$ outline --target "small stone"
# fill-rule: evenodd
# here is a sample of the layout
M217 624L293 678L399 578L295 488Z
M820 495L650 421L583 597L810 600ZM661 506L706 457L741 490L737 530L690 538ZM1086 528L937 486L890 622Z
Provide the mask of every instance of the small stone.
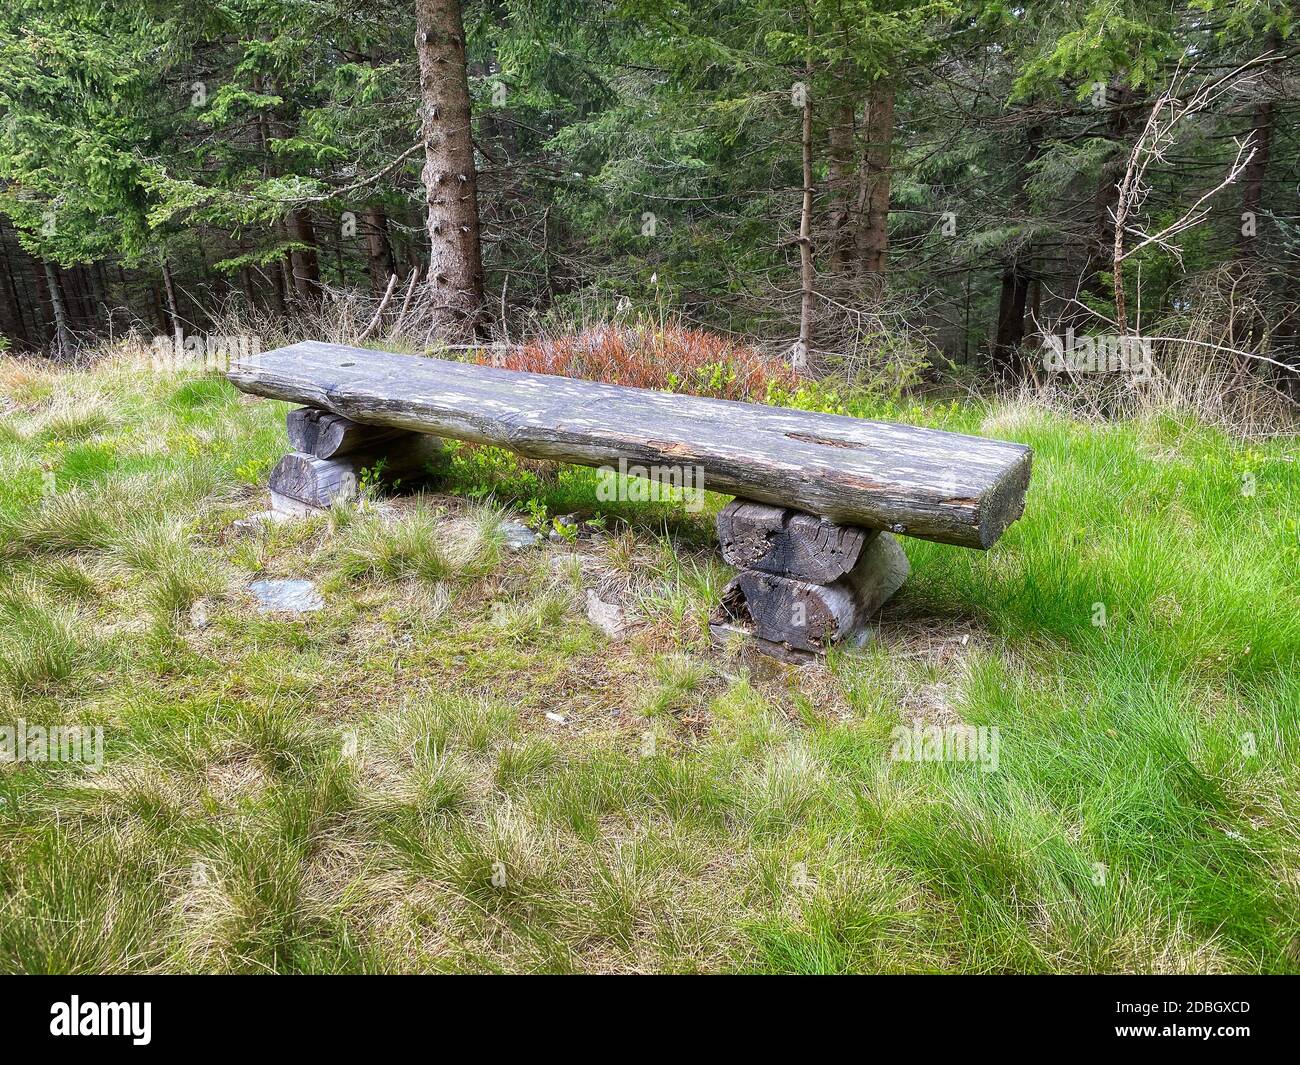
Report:
M625 611L618 605L605 602L598 597L594 590L588 589L586 593L586 611L589 621L603 632L610 640L619 640L624 637L629 627Z
M234 536L239 537L258 534L265 526L279 524L291 519L291 515L277 510L268 510L255 513L245 518L238 519L229 525L229 532Z
M563 715L553 712L546 712L545 716L548 720L561 725L567 725L567 720Z
M209 624L208 605L206 599L199 599L192 604L189 613L191 627L198 632L207 628Z
M301 501L272 490L270 494L271 498L273 511L281 516L280 520L291 518L311 517L326 513L324 509Z
M519 521L509 520L500 523L498 529L504 537L506 547L512 551L520 551L535 546L540 542L538 536L526 525Z
M258 580L251 583L248 590L259 600L259 612L285 612L295 614L319 610L325 605L312 581L303 579L284 580Z

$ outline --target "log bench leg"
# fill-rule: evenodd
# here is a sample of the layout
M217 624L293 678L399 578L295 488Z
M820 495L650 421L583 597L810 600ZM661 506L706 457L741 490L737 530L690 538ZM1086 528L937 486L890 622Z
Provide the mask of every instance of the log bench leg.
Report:
M719 513L718 528L724 558L740 571L726 587L709 625L715 637L723 642L739 632L752 639L762 652L796 664L811 661L834 644L852 644L864 634L866 623L905 581L911 569L897 540L888 533L841 526L810 514L738 499Z
M273 509L298 516L357 498L365 471L371 471L383 483L418 477L437 459L442 447L440 440L427 434L355 423L334 413L301 407L287 413L287 425L290 442L295 449L284 456L272 471L269 480Z

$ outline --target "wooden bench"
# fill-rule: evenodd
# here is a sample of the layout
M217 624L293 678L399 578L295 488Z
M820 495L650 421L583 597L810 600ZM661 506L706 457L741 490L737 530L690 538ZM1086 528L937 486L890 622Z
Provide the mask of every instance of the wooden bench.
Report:
M718 516L724 558L742 571L723 593L714 633L747 632L767 650L799 659L854 637L907 575L907 562L891 533L986 550L1022 512L1033 456L1023 445L948 432L761 405L682 395L308 341L243 359L227 375L245 392L304 405L288 415L292 451L271 473L271 492L281 500L322 507L354 492L361 471L381 463L389 476L417 470L429 460L429 436L496 445L528 457L599 467L644 470L651 478L695 485L737 497Z

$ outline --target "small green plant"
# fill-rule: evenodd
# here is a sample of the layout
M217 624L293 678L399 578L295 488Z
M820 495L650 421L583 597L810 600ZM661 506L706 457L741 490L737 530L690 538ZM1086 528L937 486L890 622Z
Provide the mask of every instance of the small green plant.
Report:
M546 528L548 521L548 508L544 503L536 499L528 499L525 504L527 516L526 523L535 530L540 531Z
M384 482L384 472L388 464L387 458L381 457L370 467L366 467L361 470L358 482L358 493L361 498L371 500L377 497ZM400 483L400 479L392 481L390 487L395 490Z

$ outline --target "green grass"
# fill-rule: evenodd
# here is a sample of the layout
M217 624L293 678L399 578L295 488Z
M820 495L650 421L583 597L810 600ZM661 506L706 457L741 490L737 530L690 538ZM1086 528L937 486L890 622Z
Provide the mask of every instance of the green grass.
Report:
M0 364L0 721L103 726L104 768L54 763L0 764L0 972L748 971L753 972L1300 972L1300 459L1291 440L1249 445L1171 417L1090 426L1025 406L890 406L861 397L802 396L798 402L1024 441L1036 450L1028 512L988 554L906 540L913 576L883 616L875 645L802 671L710 644L704 623L727 574L712 548L711 515L668 505L601 507L588 472L521 462L496 451L459 449L439 489L234 537L230 522L265 506L265 474L285 447L282 404L247 401L218 379L149 374L115 362L73 374ZM998 766L893 758L895 727L915 721L998 730ZM547 527L554 513L603 514L605 536L512 554L495 531L504 507ZM245 586L256 576L310 576L328 609L293 621L256 613ZM626 642L611 643L585 620L584 594L619 600L639 621Z

